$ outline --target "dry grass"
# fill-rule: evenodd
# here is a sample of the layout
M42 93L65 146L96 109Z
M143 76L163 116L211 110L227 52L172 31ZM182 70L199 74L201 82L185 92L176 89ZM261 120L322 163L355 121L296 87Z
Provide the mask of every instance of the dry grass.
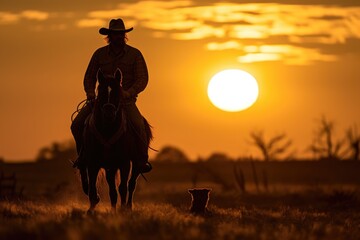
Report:
M360 196L358 170L358 163L324 163L320 162L308 163L289 162L285 163L257 163L257 172L267 171L269 179L268 187L256 186L252 179L250 164L243 162L242 168L246 181L246 195L236 187L224 191L223 183L233 183L233 165L214 164L210 167L219 171L223 181L215 181L209 176L202 173L196 181L196 187L212 188L208 208L211 212L203 216L194 216L189 213L191 197L187 190L194 187L192 182L193 166L189 164L185 166L171 165L158 165L149 177L149 183L139 178L134 201L135 205L132 212L111 213L106 182L103 177L99 179L101 201L94 216L86 216L88 206L87 200L81 190L78 176L73 173L71 169L54 166L49 163L33 164L17 166L9 165L6 172L17 172L19 186L25 186L24 199L15 201L0 201L0 239L68 239L73 240L112 239L176 239L194 239L198 240L207 239L329 239L360 239Z
M357 192L351 191L337 190L339 191L321 192L316 193L307 191L294 193L278 194L250 194L242 196L231 194L212 194L209 206L210 213L204 216L196 216L189 213L190 196L183 196L178 193L163 195L162 201L139 197L132 212L120 212L116 214L111 214L108 203L101 203L97 210L97 214L93 216L86 216L87 203L75 200L60 203L41 201L6 201L0 202L0 239L129 239L272 239L360 239L360 207Z

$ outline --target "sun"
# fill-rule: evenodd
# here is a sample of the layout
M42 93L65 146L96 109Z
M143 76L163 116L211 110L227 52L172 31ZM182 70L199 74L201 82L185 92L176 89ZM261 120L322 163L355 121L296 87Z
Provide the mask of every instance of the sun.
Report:
M209 99L216 107L224 111L232 112L236 112L244 110L248 108L254 104L257 100L259 91L257 82L255 78L250 74L242 70L236 69L229 69L216 73L211 79L208 85L208 89L207 90Z

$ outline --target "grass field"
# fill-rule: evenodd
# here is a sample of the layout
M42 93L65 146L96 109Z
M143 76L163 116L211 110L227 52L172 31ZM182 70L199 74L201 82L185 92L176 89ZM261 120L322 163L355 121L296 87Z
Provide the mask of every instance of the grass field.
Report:
M261 175L259 174L259 186L255 185L250 172L243 165L246 181L246 193L241 192L238 188L224 190L222 182L214 181L213 176L200 175L196 182L192 178L193 173L190 168L175 166L178 171L165 166L156 166L154 173L148 175L149 182L139 179L134 201L133 211L111 213L107 188L103 176L99 178L99 191L102 200L97 208L96 214L90 217L86 213L88 206L87 199L80 189L80 183L76 175L71 170L62 177L59 172L59 167L31 165L18 168L19 186L25 186L24 197L9 200L3 199L0 203L0 239L124 239L360 239L360 189L357 178L350 176L350 170L340 170L337 164L333 173L329 170L326 174L310 175L309 167L304 168L304 180L302 184L292 176L294 181L285 183L275 178L277 169L266 166L269 174L269 185L266 190L261 183ZM199 187L212 188L207 215L193 215L189 213L191 197L187 190L195 184ZM341 177L338 183L326 175L332 176L335 172L342 177L347 171L349 180ZM226 173L224 179L230 183L233 177ZM300 172L294 172L301 178ZM312 183L310 178L318 180ZM228 166L228 173L233 172ZM14 165L10 170L16 171ZM226 170L226 166L218 171ZM317 181L322 178L323 182Z
M354 190L318 190L306 190L289 193L251 193L244 195L238 195L234 193L218 193L213 190L208 207L209 211L206 215L198 216L189 213L190 197L185 192L175 191L166 191L161 195L148 192L138 194L133 211L111 213L109 202L105 199L100 203L94 216L87 216L86 211L88 206L85 199L63 199L56 201L38 201L34 200L4 201L0 202L0 239L129 239L360 239L360 209L358 191Z

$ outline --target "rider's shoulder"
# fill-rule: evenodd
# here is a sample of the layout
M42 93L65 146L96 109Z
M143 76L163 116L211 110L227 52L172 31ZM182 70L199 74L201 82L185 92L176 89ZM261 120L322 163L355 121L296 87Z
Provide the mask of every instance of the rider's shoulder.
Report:
M98 54L107 53L109 50L109 46L107 45L102 47L101 47L95 50L94 54Z
M135 47L131 46L127 44L126 44L124 49L125 49L126 52L129 52L135 54L141 54L140 50Z

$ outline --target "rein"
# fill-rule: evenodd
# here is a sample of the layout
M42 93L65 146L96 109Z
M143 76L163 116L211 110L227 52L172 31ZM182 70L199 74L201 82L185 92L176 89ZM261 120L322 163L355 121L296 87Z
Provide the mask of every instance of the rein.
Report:
M80 112L89 102L87 99L82 100L77 106L76 109L72 114L71 117L71 122L73 122L75 117L74 116Z

